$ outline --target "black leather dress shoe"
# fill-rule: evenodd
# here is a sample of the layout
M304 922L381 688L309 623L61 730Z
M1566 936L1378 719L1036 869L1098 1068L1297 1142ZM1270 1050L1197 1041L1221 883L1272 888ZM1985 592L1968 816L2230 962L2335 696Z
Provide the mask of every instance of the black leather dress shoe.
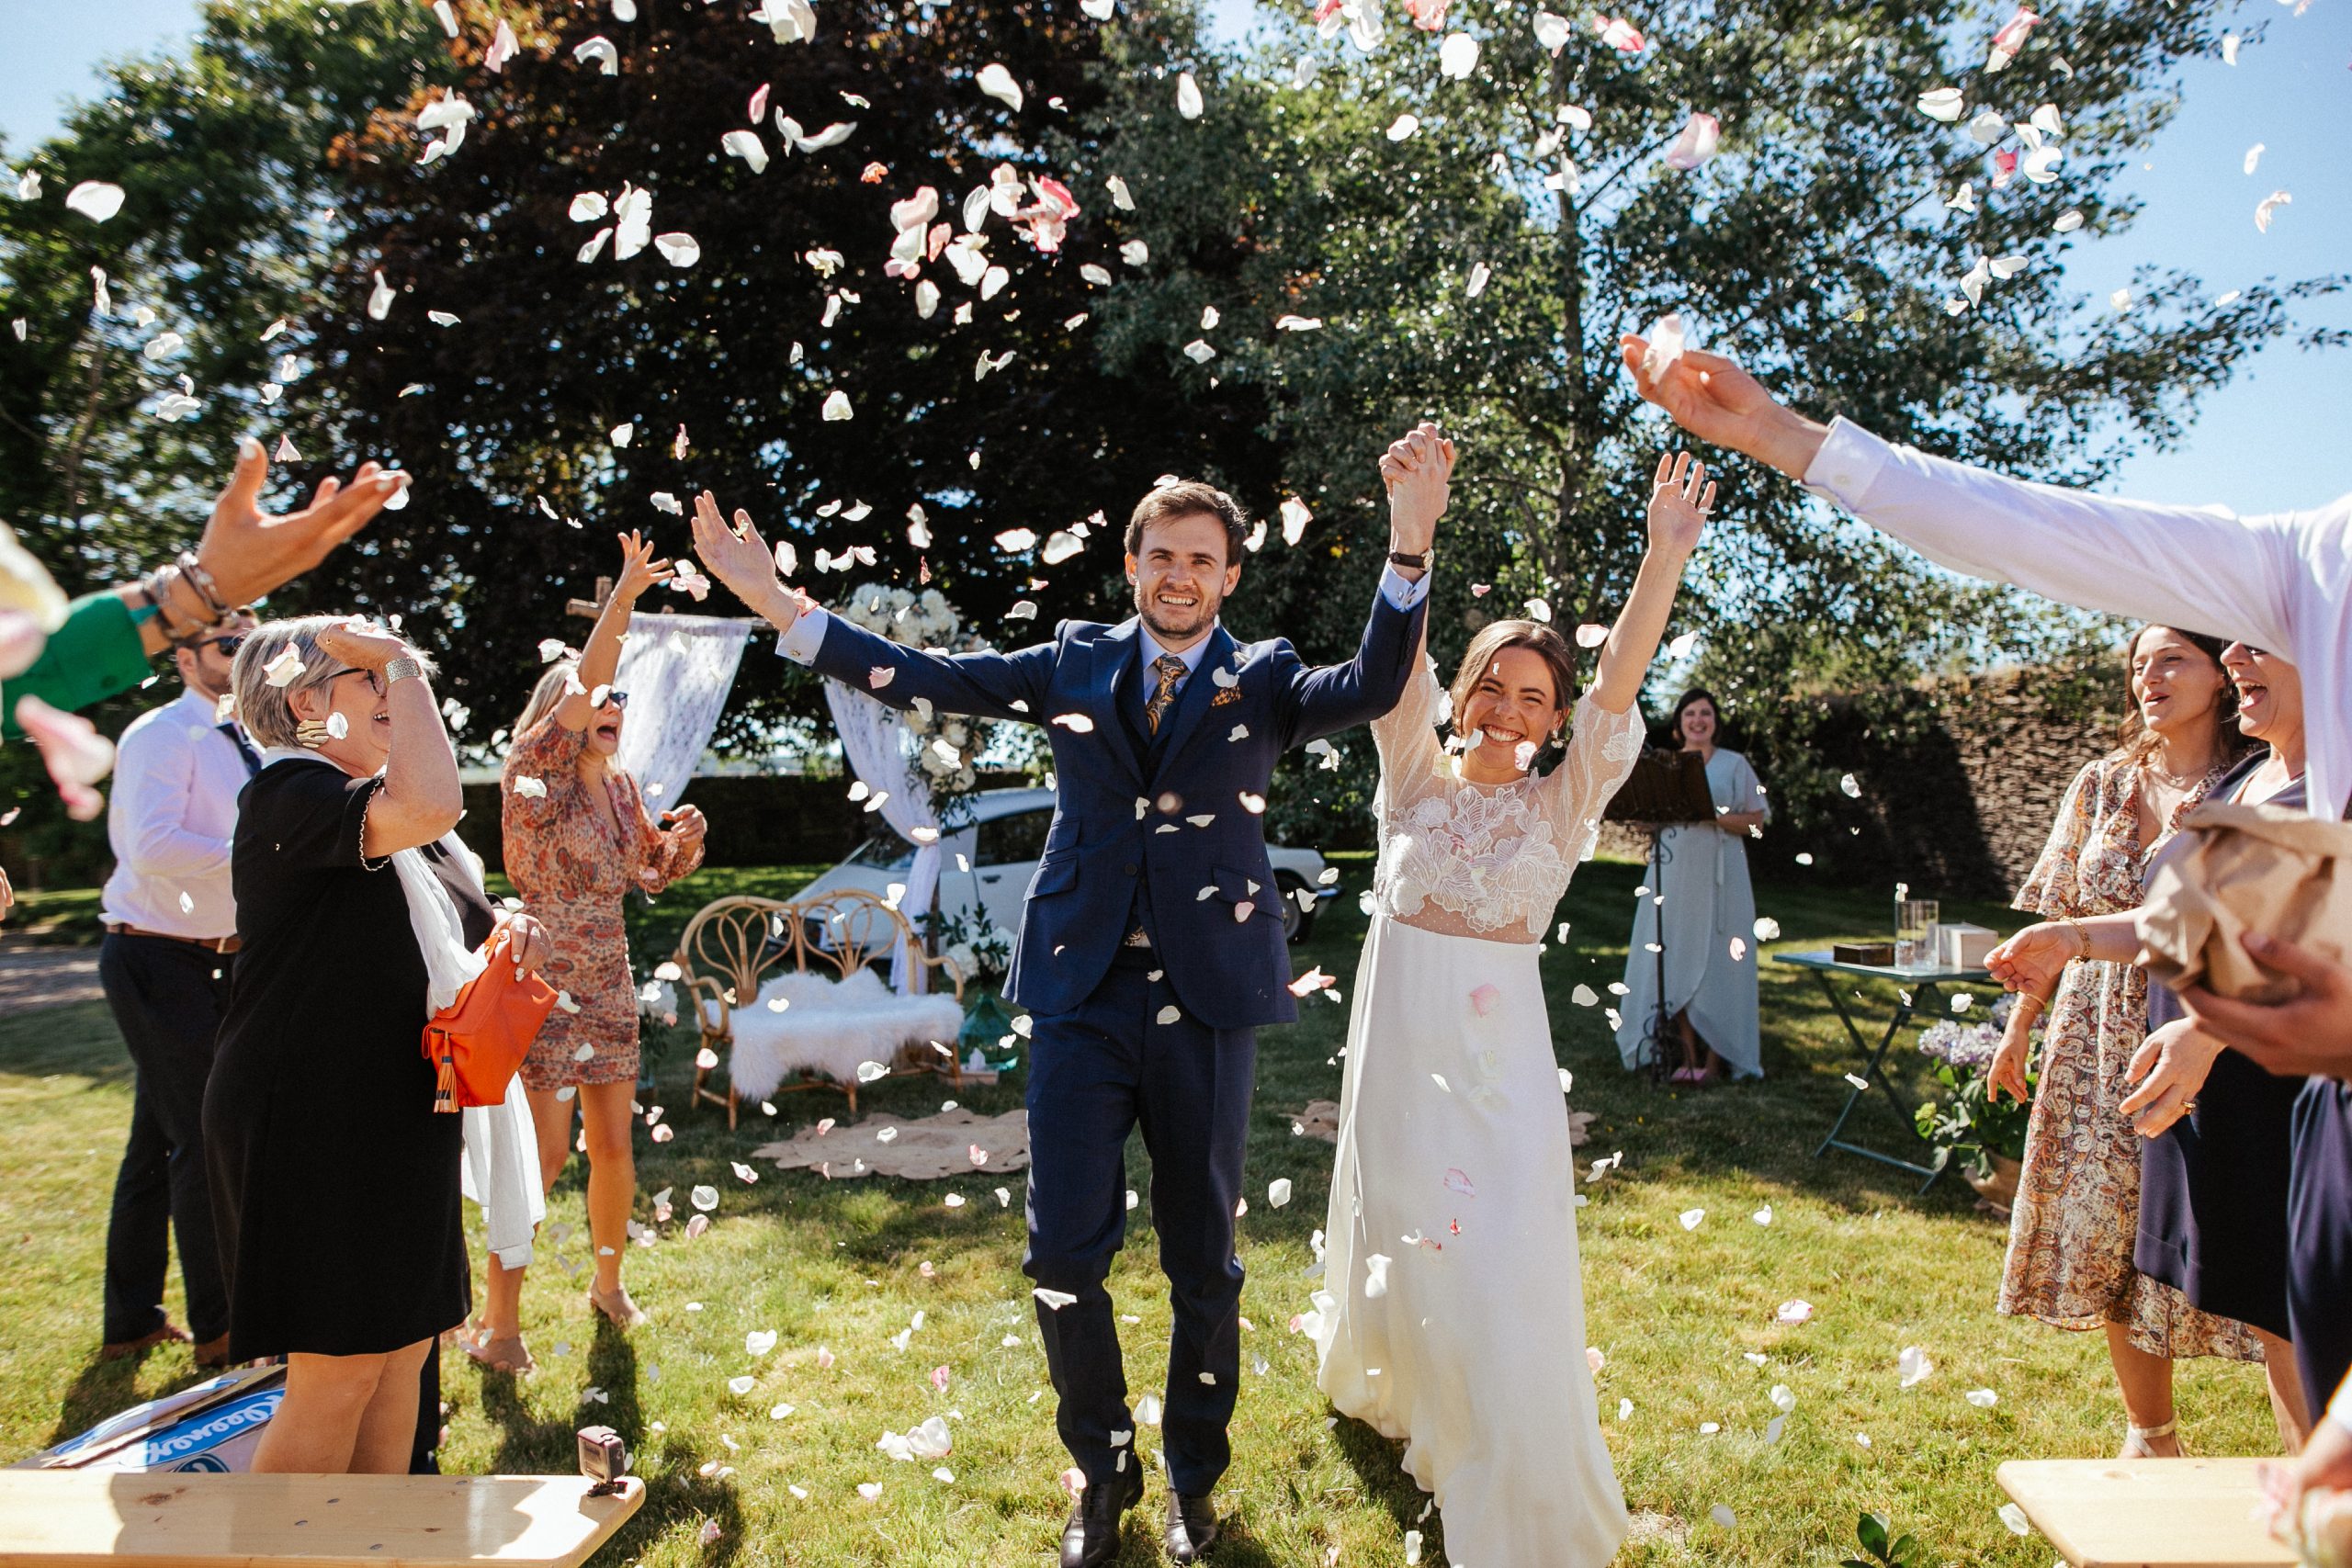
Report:
M1190 1564L1203 1560L1218 1536L1218 1526L1211 1497L1187 1495L1172 1491L1169 1493L1164 1543L1169 1560L1179 1564Z
M1060 1568L1098 1568L1112 1562L1118 1554L1120 1524L1123 1513L1140 1500L1144 1489L1139 1469L1131 1459L1127 1472L1109 1482L1086 1488L1070 1515L1061 1539Z

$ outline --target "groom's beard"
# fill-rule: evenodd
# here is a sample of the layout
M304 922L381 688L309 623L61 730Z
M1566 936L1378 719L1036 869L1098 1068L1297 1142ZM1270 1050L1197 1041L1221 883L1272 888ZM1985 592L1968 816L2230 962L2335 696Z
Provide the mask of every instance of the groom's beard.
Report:
M1156 637L1165 641L1195 637L1215 623L1221 610L1221 596L1205 588L1197 592L1198 604L1186 611L1157 603L1154 591L1138 582L1134 588L1135 603L1139 618Z

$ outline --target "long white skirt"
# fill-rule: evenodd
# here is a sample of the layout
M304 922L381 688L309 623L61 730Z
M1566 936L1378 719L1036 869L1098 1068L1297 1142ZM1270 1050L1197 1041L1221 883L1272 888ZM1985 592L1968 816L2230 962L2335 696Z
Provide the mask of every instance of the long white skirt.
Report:
M1594 1568L1613 1557L1629 1524L1600 1427L1587 1346L1573 1190L1573 1155L1534 946L1437 934L1374 917L1357 975L1327 1229L1325 1289L1316 1295L1320 1386L1340 1411L1407 1443L1403 1465L1443 1512L1446 1556L1456 1568Z

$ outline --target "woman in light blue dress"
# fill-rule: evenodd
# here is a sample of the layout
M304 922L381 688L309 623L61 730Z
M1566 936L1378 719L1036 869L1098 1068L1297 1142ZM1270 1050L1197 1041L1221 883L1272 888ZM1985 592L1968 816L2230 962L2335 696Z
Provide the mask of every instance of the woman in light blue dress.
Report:
M1732 1077L1760 1077L1756 913L1743 840L1770 819L1769 805L1755 770L1742 754L1715 745L1720 716L1711 693L1698 688L1682 694L1674 711L1673 741L1702 756L1717 822L1667 828L1660 834L1665 857L1658 882L1639 896L1630 942L1617 1037L1622 1059L1629 1069L1645 1066L1659 990L1659 924L1663 915L1665 1011L1681 1059L1671 1078L1677 1083L1708 1083Z

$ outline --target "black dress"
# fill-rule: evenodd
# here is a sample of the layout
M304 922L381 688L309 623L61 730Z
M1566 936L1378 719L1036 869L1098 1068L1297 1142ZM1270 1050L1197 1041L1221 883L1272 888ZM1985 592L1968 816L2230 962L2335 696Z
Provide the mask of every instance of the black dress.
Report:
M2306 1079L2274 1076L2237 1052L2224 1049L2215 1059L2192 1111L2157 1137L2142 1141L2142 1181L2133 1263L2138 1271L2181 1290L2195 1307L2288 1338L2289 1206L2295 1107ZM2148 1031L2187 1015L2168 987L2149 986ZM2268 758L2267 750L2243 763L2213 788L2210 799L2237 801L2252 773ZM2265 803L2298 810L2307 803L2300 778ZM2149 866L2149 877L2168 856L2160 853Z
M243 793L232 866L241 945L203 1108L209 1178L229 1298L232 1360L290 1354L382 1354L435 1337L467 1316L470 1288L460 1212L461 1116L434 1112L435 1073L420 1053L427 1010L426 972L396 872L360 852L367 807L381 781L353 779L324 760L288 759L266 766ZM469 944L487 939L495 914L468 879L429 845L424 852L457 902Z

